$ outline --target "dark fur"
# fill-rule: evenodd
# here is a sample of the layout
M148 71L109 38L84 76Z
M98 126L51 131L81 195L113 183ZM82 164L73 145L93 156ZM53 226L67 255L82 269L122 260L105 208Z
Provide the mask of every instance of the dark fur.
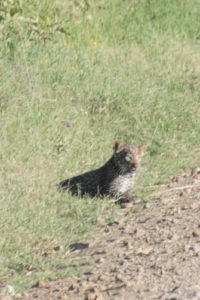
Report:
M68 190L74 195L80 194L82 197L85 193L92 197L97 196L103 195L107 195L109 191L109 186L111 181L119 174L119 170L116 165L113 156L106 164L98 169L90 171L80 175L65 180L60 183L60 187L63 189L67 189Z
M140 159L142 155L144 150L133 145L116 142L114 146L114 153L110 159L101 167L95 170L90 171L63 181L59 185L60 189L66 190L72 193L72 195L81 195L79 196L88 195L91 197L109 195L113 196L122 194L118 190L120 187L120 183L124 185L124 181L128 179L133 187L134 181L134 175L140 163ZM125 198L130 197L131 188L128 187L126 191L121 195ZM141 151L141 154L138 152ZM129 159L126 157L129 156Z

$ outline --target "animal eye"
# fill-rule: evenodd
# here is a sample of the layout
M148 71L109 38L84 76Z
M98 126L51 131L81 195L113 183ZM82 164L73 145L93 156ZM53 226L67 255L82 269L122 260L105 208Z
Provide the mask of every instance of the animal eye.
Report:
M125 155L125 159L127 162L131 161L131 157L127 155L126 157Z

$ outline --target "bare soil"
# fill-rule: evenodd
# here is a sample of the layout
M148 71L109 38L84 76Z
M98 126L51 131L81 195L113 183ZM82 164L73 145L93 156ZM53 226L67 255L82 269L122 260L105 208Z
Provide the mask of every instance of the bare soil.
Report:
M24 294L22 299L60 299L64 300L71 299L76 300L80 299L91 300L114 299L118 300L161 299L165 300L200 299L200 171L196 170L186 170L183 174L173 177L171 184L160 186L156 189L154 202L146 204L146 209L133 214L132 204L128 203L121 211L122 217L120 221L105 225L104 231L92 241L82 241L71 246L71 253L68 258L77 262L83 270L83 274L79 277L47 282L38 282L37 286Z

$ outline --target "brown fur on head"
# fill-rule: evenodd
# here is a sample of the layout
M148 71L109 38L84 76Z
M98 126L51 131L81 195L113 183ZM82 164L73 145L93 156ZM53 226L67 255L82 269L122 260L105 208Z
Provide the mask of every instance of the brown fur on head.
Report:
M119 168L124 172L136 172L136 171L140 166L141 159L144 154L146 147L145 145L142 145L138 147L132 144L125 144L121 142L117 141L116 141L113 146L115 161Z
M119 152L122 148L123 150L124 144L122 142L118 141L117 140L114 144L113 148L114 152Z

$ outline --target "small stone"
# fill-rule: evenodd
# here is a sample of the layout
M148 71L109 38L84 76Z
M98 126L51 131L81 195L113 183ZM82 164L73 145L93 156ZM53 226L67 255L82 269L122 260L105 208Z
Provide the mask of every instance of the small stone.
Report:
M191 193L191 189L190 188L186 188L188 189L185 189L185 191L187 194Z
M106 250L98 250L91 254L92 256L95 255L99 255L106 254Z
M8 296L5 296L1 297L0 295L0 300L10 300L12 299Z
M178 183L182 181L182 177L180 176L176 176L172 177L172 182L177 182Z
M9 295L14 296L15 295L15 291L13 286L11 285L7 285L7 290Z
M174 224L178 223L178 220L176 219L172 219L171 223L172 222Z
M91 287L87 286L86 289L85 297L84 300L96 300L95 297L96 297L95 294L96 291L94 287Z
M129 245L129 241L127 240L123 240L122 245L124 247L128 247Z
M30 276L33 272L34 271L28 271L26 274L26 276Z
M111 243L115 241L117 239L113 238L109 238L111 239L106 240L106 242Z
M127 287L131 287L134 286L134 282L132 281L127 281L126 284Z
M185 205L183 205L182 207L181 205L181 210L184 211L188 209L189 208Z
M136 237L138 238L142 238L144 235L145 237L146 231L142 228L138 228L136 232Z
M107 281L107 280L109 276L108 274L101 274L98 276L98 280L103 281Z
M72 284L71 284L68 289L70 291L74 290L75 288L76 287Z
M54 251L59 251L63 250L63 247L59 245L54 247Z
M15 291L13 286L8 284L9 285L7 285L3 287L2 288L1 293L2 295L6 295L15 296Z
M152 205L152 203L147 202L146 204L145 202L146 208L150 208Z
M178 295L172 293L169 298L165 298L168 300L182 300L176 296Z
M141 202L141 199L137 197L134 197L133 202L135 204L137 204Z
M102 295L98 292L94 292L90 291L92 292L87 292L85 295L84 300L103 300L104 299Z
M193 171L189 168L186 168L182 171L184 172L184 176L187 177L191 176L192 172Z
M121 209L124 209L128 206L125 205L128 203L121 203L120 206Z
M110 222L107 224L108 226L119 225L119 222L117 221L112 221L114 222Z
M125 208L128 208L126 209L131 208L132 208L134 204L138 204L134 202L127 202L129 203L125 203ZM138 203L139 203L139 202L138 201Z
M95 297L96 297L94 293L86 293L84 300L96 300Z
M194 237L199 237L199 233L198 233L194 231L192 233L193 238Z
M23 296L23 299L28 298L29 298L29 294L26 292L24 292L22 296Z
M190 245L185 245L184 249L187 253L188 252L192 250L194 250L194 248Z
M118 271L118 269L114 266L113 265L110 269L110 273L114 273Z
M180 237L179 235L175 233L175 235L174 233L172 239L177 241L178 239L179 241Z
M144 247L146 248L141 248L137 249L136 254L141 255L145 255L145 256L149 255L152 251L152 247Z
M200 203L196 202L194 204L193 202L190 206L190 208L195 210L198 209L199 209L200 205Z
M197 256L200 256L200 245L198 244L193 247L194 251Z
M187 293L187 299L200 299L200 289L198 285L196 286L194 286L190 287Z
M84 275L88 276L94 274L92 271L87 271L83 273Z
M95 262L96 263L102 263L106 260L102 257L98 258Z
M70 291L74 291L72 292L78 293L79 291L80 286L82 286L82 283L81 282L77 283L78 282L75 283L70 285L68 289Z
M123 282L123 279L121 274L117 274L115 277L115 281L118 282Z
M197 168L193 168L191 172L192 177L197 174L200 174L200 167L195 167Z
M200 173L196 173L198 174L195 174L191 177L194 179L200 180Z

